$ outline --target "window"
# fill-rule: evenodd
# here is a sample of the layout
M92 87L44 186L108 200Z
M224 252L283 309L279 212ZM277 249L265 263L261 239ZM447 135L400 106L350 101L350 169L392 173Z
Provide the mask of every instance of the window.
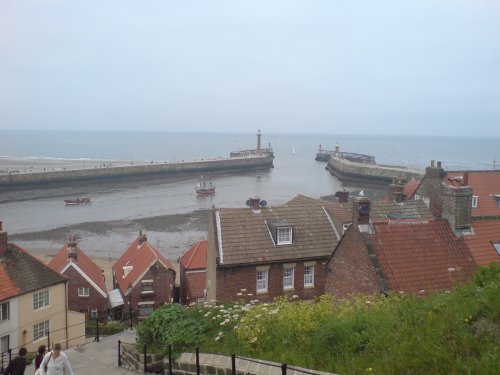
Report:
M283 278L283 288L286 289L293 289L294 287L294 268L286 268L284 269Z
M97 308L92 308L90 312L90 318L93 319L97 319L98 317L98 312Z
M153 312L154 306L153 304L149 304L145 305L139 305L139 316L144 317L149 315Z
M421 199L420 195L416 194L415 193L414 200L420 200Z
M7 335L0 338L0 354L7 352L9 349L9 335Z
M422 199L427 208L429 208L430 204L430 198L426 197L423 197Z
M291 244L292 242L292 228L288 227L287 228L279 227L278 230L277 235L278 233L277 243L278 245L285 244Z
M267 292L268 286L268 271L266 270L260 270L262 271L257 271L257 292Z
M49 290L45 290L41 292L37 292L33 294L33 309L36 310L44 307L49 306Z
M478 198L480 197L476 196L473 196L472 199L472 208L477 208L478 206Z
M314 286L314 266L305 266L304 269L304 286Z
M146 282L142 284L142 291L145 292L152 292L153 290L153 286L152 282L147 282L146 284Z
M89 297L89 287L79 287L78 290L78 296L81 297Z
M0 322L2 322L6 321L10 319L10 309L9 302L5 302L0 304Z
M49 331L49 320L33 325L33 341L35 341L47 336L47 335Z
M499 256L500 254L500 241L494 241L496 242L492 242L492 245L496 251Z

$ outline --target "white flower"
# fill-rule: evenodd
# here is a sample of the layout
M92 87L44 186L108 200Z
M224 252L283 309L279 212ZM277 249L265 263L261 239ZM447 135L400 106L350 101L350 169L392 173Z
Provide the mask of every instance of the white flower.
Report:
M243 293L239 292L235 294L238 296L242 296L242 294Z
M248 290L244 288L243 288L239 290L241 290L241 292L245 292Z
M293 295L292 297L293 299L297 299L300 297L297 295Z
M248 293L247 296L253 296L253 294L252 293Z
M220 338L218 335L215 339L215 341L218 341Z
M257 341L257 337L253 337L251 340L252 344L253 343Z

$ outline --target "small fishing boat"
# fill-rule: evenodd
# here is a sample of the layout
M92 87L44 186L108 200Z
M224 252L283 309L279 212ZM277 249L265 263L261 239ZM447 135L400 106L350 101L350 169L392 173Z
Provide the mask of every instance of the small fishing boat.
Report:
M89 197L79 197L75 198L65 199L64 201L66 205L77 205L90 204L91 202L91 198Z
M211 195L215 193L215 187L212 182L211 178L208 179L208 182L203 175L200 178L200 179L195 188L196 193L199 195Z

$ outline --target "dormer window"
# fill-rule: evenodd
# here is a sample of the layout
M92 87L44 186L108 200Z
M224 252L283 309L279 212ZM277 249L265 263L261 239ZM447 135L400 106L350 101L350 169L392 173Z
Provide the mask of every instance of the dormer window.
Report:
M478 198L480 197L476 196L473 196L472 199L472 208L477 208L478 206Z
M293 242L293 232L292 227L289 223L284 220L279 219L277 220L271 220L267 221L268 227L274 243L275 245L279 245L292 244Z

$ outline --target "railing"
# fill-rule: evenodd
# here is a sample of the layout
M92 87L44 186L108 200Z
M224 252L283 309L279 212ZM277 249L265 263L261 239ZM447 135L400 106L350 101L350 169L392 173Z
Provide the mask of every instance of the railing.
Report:
M250 363L254 363L260 367L266 366L272 369L262 371L268 374L277 374L286 375L292 373L298 373L310 375L327 374L326 372L313 371L301 368L290 366L286 363L276 363L239 356L232 354L229 356L217 353L209 352L201 354L206 355L224 357L230 359L230 375L237 375L238 368L237 363L237 359ZM144 373L157 371L163 373L168 369L168 375L174 375L173 371L175 362L172 356L172 346L168 345L168 357L166 361L161 360L161 366L158 366L158 363L152 363L153 359L151 355L151 365L148 365L147 347L144 343L142 350L144 368L143 366ZM134 358L135 350L129 350L130 347L135 347L135 344L122 342L118 340L118 366L122 367L124 360L124 354L130 358ZM194 352L195 358L194 365L196 375L202 375L202 365L200 360L200 352L198 346ZM182 355L192 355L192 353L183 353L177 361L179 368L184 363L193 365L192 361L183 362ZM205 364L205 366L218 367L222 367L229 371L229 367L220 366L220 360L215 363ZM136 365L134 369L139 370L140 365ZM252 371L244 371L252 375ZM278 369L273 373L272 368ZM242 366L240 366L240 373ZM187 372L193 372L188 370Z

